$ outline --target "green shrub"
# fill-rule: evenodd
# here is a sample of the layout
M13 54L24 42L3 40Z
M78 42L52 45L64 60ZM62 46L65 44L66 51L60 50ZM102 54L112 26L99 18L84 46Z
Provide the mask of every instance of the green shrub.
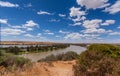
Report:
M74 70L75 76L81 76L79 75L84 76L120 76L120 53L119 55L120 51L120 48L116 46L107 44L94 44L90 46L89 46L87 51L84 52L79 55L81 56L79 56L77 64L74 66Z
M56 55L52 55L48 56L47 57L40 60L38 60L38 62L43 61L56 61L60 60L65 61L70 60L77 59L78 55L77 53L70 51L69 52Z
M0 50L0 56L3 56L5 54L4 50Z
M0 51L0 66L4 66L7 70L14 70L19 68L28 66L32 64L30 60L29 59L21 58L23 57L18 57L12 54L7 53Z

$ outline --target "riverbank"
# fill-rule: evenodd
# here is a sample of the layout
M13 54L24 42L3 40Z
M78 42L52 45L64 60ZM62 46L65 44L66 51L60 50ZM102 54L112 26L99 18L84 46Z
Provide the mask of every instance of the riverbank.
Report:
M29 53L36 53L43 52L52 51L60 49L64 49L70 46L71 45L65 44L56 44L52 45L33 45L29 46L29 44L27 47L23 47L27 45L21 45L21 47L16 45L15 47L14 45L9 47L10 46L6 47L1 47L0 50L4 50L5 52L10 53L17 55Z
M27 58L31 60L32 62L36 62L41 59L44 58L46 58L48 56L53 55L51 54L56 55L64 53L71 51L76 52L78 54L79 54L87 49L85 48L80 46L70 45L70 46L64 49L60 49L52 51L44 52L37 53L33 53L18 55L21 57Z
M34 66L33 67L28 69L28 68L22 71L17 70L14 72L7 72L1 76L74 76L73 68L73 64L74 66L76 64L76 60L71 60L73 61L61 61L47 62L38 62L33 64Z

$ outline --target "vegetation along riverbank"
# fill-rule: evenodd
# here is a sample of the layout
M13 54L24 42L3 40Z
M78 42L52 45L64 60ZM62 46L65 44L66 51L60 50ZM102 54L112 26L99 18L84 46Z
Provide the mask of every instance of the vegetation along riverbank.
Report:
M20 57L17 57L8 53L3 52L5 51L0 51L0 76L29 76L37 76L35 75L42 76L120 76L120 47L115 45L107 44L93 44L89 46L86 51L83 52L79 55L74 52L70 51L69 52L57 55L51 55L45 58L40 60L37 62L32 63L29 59L25 59Z
M6 47L0 49L3 50L9 53L15 54L15 55L29 53L33 53L44 52L51 51L55 50L62 49L69 47L71 45L65 44L54 44L52 45L43 45L45 46L38 45L34 45L33 47L33 45L25 47L21 47L13 46L15 47L10 46L12 47Z

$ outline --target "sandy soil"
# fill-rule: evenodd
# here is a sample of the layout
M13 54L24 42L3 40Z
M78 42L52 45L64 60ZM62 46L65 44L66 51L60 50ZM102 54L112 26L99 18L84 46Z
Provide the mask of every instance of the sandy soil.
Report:
M72 71L73 65L77 64L76 63L75 59L74 61L59 61L48 63L44 62L34 63L34 66L30 69L28 69L24 71L16 71L13 73L7 73L1 76L74 76L73 69Z

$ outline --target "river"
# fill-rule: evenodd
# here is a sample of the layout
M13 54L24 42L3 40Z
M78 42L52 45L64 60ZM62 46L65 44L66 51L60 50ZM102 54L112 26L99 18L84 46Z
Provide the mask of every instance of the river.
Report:
M57 55L63 53L65 53L69 51L73 51L77 53L78 54L79 54L87 49L85 48L80 46L70 45L70 46L64 49L62 49L51 51L38 53L33 53L18 55L21 57L27 58L31 60L33 62L35 62L41 59L53 54L53 55Z

